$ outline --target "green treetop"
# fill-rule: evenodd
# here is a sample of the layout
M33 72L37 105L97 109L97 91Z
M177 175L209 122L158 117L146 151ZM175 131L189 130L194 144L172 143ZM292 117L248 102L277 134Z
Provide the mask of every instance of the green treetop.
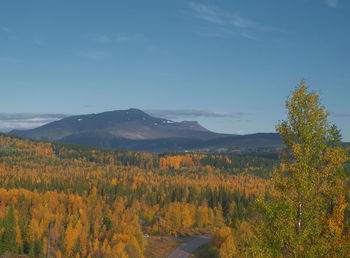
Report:
M309 93L306 84L302 81L301 83L285 102L288 110L287 120L280 123L277 128L286 148L281 156L282 162L281 167L272 171L272 186L269 195L259 199L258 204L262 217L262 222L257 233L255 244L252 250L255 255L278 257L282 256L289 257L327 257L342 256L349 253L349 247L344 228L344 212L346 205L344 197L343 168L344 164L348 159L346 151L342 146L340 132L335 125L330 125L327 119L329 114L319 102L319 95L314 92Z

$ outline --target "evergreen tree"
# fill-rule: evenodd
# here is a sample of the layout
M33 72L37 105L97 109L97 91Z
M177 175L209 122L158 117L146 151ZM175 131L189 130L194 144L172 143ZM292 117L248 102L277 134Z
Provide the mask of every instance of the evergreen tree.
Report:
M340 140L340 133L335 125L330 125L326 118L330 115L319 102L319 95L314 92L308 93L308 89L303 80L287 100L286 105L288 112L287 121L283 121L276 127L286 147L284 152L281 156L282 160L281 169L274 169L272 176L272 188L268 196L258 199L258 206L262 214L262 218L252 250L255 256L283 257L326 257L343 256L350 248L346 245L343 221L346 204L344 200L344 186L342 178L343 167L348 158L345 150L342 146Z
M7 251L11 253L12 254L17 254L18 248L17 249L16 236L16 220L13 206L10 206L8 210L7 216L5 217L3 222L4 228L4 232L2 236L2 251Z

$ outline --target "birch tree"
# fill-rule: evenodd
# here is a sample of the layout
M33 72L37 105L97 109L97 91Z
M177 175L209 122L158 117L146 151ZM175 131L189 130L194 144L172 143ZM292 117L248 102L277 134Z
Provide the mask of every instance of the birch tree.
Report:
M309 92L303 80L286 101L286 107L288 111L287 120L280 122L276 128L285 144L285 150L281 156L282 166L272 172L272 188L267 196L258 200L258 205L262 215L262 222L259 227L253 250L255 256L290 257L330 257L347 255L349 251L347 244L343 221L346 205L344 197L344 184L342 179L344 172L343 167L348 158L345 150L342 146L340 132L335 125L329 124L328 119L329 114L320 103L318 94L314 92Z

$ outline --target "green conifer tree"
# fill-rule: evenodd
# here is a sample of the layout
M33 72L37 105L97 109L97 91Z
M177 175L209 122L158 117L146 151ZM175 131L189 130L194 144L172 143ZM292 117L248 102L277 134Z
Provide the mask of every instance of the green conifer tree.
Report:
M7 251L11 253L12 254L17 254L18 250L16 240L16 220L13 206L10 206L8 210L7 216L4 219L3 223L4 227L4 231L2 237L2 251Z

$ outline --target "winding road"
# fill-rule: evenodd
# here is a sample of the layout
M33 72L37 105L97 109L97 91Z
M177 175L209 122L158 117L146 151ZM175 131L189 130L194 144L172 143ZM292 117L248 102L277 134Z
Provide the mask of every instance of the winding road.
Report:
M174 250L168 255L168 258L189 258L192 253L193 252L199 247L209 242L211 238L211 234L205 234L205 235L194 237L188 238L185 243L182 244Z

